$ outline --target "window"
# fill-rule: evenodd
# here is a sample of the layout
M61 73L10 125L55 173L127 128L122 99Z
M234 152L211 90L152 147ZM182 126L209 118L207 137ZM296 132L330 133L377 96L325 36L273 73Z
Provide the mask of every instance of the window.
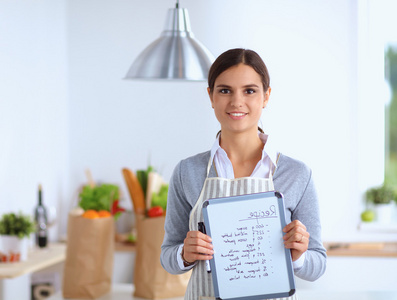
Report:
M397 2L390 0L359 0L358 5L358 119L357 125L359 150L358 155L358 164L357 181L364 201L366 189L378 186L384 183L397 187L397 30L397 19L395 15L397 8ZM393 222L387 224L377 223L362 224L361 228L365 233L377 232L376 238L387 240L393 235L386 235L392 232L394 236L397 229L397 209L394 210ZM379 233L384 234L380 237Z
M385 107L385 183L395 186L397 186L397 44L390 44L386 46L385 55L385 78L390 88L390 95L387 100Z
M363 186L363 193L367 188L379 185L384 182L397 187L397 30L397 20L394 15L397 10L397 2L390 0L363 0L358 2L359 12L359 68L358 72L359 82L359 95L361 119L360 127L361 131L361 144L360 150L366 148L373 148L364 154L363 164L367 164L368 169L360 170L373 177ZM370 175L371 171L375 170L375 175Z

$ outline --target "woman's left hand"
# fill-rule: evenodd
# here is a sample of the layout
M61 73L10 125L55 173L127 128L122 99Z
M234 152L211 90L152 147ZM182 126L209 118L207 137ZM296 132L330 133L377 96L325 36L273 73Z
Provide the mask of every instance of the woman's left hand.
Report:
M283 236L285 248L291 249L292 261L296 261L303 253L307 251L309 243L310 234L306 230L306 226L296 219L283 228L283 232L287 233Z

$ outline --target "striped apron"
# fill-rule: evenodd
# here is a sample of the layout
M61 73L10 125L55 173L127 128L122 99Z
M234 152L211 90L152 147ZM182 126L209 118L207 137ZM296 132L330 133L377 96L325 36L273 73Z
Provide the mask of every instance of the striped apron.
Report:
M264 178L246 177L234 179L228 179L217 177L209 178L208 176L212 163L210 159L207 169L207 177L205 181L198 200L190 213L189 226L190 231L198 231L198 222L203 222L202 207L204 201L213 198L233 196L263 192L274 191L272 172L269 173L269 178ZM206 268L205 261L199 261L194 267L189 281L185 295L185 300L210 300L215 299L211 273L207 273ZM298 300L296 293L293 296L279 299Z

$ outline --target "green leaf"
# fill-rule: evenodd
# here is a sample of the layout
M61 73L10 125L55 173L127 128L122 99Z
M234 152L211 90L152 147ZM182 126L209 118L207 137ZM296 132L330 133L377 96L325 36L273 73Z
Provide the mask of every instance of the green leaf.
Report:
M146 198L146 194L148 181L148 176L150 172L155 171L155 170L150 164L146 170L137 170L136 172L137 178L143 190L145 198Z
M35 224L28 215L24 215L20 212L17 216L15 213L4 214L0 220L0 234L17 236L20 238L27 237L35 231Z
M158 193L154 193L152 194L152 198L151 207L158 206L160 206L164 209L162 210L166 210L167 206L167 202L168 190L169 185L167 184L163 184L160 189Z
M119 199L119 190L118 186L110 184L103 184L96 187L85 186L80 194L80 199L79 206L85 210L91 209L96 210L105 210L110 211L113 201Z
M384 184L384 185L377 187L372 188L366 191L366 200L375 204L386 204L396 199L397 195L396 191L391 186Z

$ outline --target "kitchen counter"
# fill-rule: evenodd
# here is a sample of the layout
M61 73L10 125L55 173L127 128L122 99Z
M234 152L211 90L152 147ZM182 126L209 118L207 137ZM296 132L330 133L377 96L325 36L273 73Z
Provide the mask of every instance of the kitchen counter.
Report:
M299 290L298 295L300 300L332 300L336 299L341 300L386 300L397 300L397 290L393 291L338 291L332 292L328 291L326 292L311 290ZM98 300L143 300L145 299L133 297L133 284L120 284L113 286L112 292L97 299ZM62 293L58 293L46 299L48 300L63 300ZM170 298L167 300L183 300L183 297L179 297L177 298Z
M148 300L141 298L133 297L133 294L134 288L132 284L114 284L110 293L106 294L101 297L95 299L97 300ZM48 300L72 300L74 299L67 298L63 298L62 293L63 292L59 292L45 299ZM183 300L183 297L178 297L176 298L169 298L166 300Z
M64 261L66 257L66 243L52 243L47 247L42 249L36 248L29 251L28 256L28 260L26 261L11 263L0 263L0 279L9 279L13 278L38 271ZM128 243L116 242L115 247L115 251L122 252L135 252L137 247L133 244Z
M11 263L0 263L0 279L8 279L18 277L26 274L35 272L56 264L65 260L66 254L66 244L60 243L55 243L53 244L49 244L48 247L42 249L36 248L31 250L28 254L28 260L26 261Z
M336 242L332 243L324 243L324 245L327 250L327 256L353 256L358 257L397 257L397 242L386 242L378 243L380 242L357 243L341 243Z

